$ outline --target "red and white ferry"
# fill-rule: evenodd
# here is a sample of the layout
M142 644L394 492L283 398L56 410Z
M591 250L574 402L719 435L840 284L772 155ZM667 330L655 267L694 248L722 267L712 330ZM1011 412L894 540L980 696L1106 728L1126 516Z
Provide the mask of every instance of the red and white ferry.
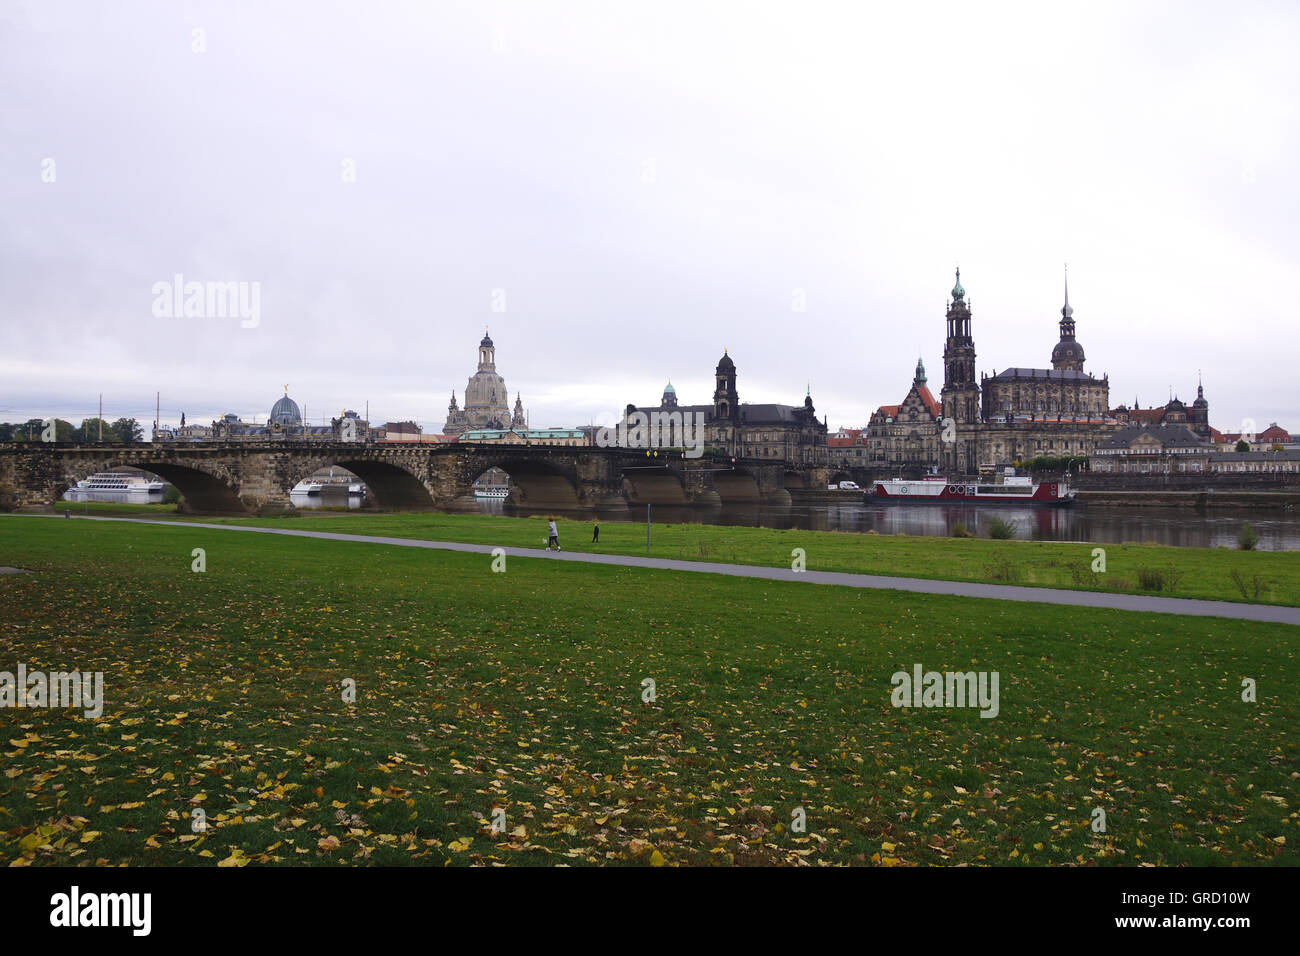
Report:
M894 479L876 482L864 497L867 503L936 504L1014 504L1036 506L1067 506L1075 503L1075 492L1064 482L1035 483L1029 478L1008 477L999 483L958 483L942 477L928 477L918 480Z

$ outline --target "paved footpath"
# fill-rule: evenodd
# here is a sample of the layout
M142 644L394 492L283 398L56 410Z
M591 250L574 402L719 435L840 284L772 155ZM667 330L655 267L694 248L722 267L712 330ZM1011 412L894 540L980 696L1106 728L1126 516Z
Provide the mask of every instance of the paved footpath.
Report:
M543 556L540 549L505 548L505 555L513 557L646 568L860 588L894 590L932 594L1144 612L1230 618L1300 626L1300 608L1270 605L963 582L811 570L798 572L783 568L578 552L548 552ZM269 534L360 543L490 554L496 545L249 526L212 524L202 522L81 516L75 520L118 522ZM50 515L25 515L9 517L58 517Z

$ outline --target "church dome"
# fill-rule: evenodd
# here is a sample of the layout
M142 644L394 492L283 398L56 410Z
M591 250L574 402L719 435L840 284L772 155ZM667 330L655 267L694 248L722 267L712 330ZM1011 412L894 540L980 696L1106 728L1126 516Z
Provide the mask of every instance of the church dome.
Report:
M724 350L724 355L719 362L717 367L719 370L724 369L729 369L734 368L734 362L730 358L725 349Z
M286 391L285 395L276 401L271 410L269 420L269 424L292 425L299 425L302 421L299 406L288 396Z
M1060 363L1069 362L1076 362L1081 365L1085 360L1085 354L1081 345L1075 340L1070 339L1058 342L1052 353L1052 362L1054 366L1059 367Z
M493 347L494 343L490 337L490 335L485 332L484 336L480 343L480 347Z
M960 281L960 270L956 269L956 281L951 293L952 299L959 299L964 298L966 292Z

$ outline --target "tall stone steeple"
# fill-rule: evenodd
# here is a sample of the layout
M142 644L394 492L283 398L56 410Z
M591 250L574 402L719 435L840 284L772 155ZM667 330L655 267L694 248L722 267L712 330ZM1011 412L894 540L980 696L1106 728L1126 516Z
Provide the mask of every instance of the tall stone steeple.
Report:
M1059 325L1061 337L1052 354L1052 368L1059 371L1068 370L1082 373L1085 357L1083 347L1076 341L1073 311L1068 299L1068 266L1065 277L1064 302Z
M715 370L716 389L713 397L714 417L718 419L738 419L739 403L736 387L736 367L724 347L724 355L720 360Z
M1204 438L1209 438L1211 433L1208 421L1208 402L1205 398L1200 374L1198 371L1198 380L1197 397L1192 404L1189 414L1189 424L1194 432Z
M521 394L517 392L517 396L513 411L511 424L511 428L516 430L526 428L526 416L522 405Z
M979 385L976 379L975 359L976 355L971 326L971 311L957 268L956 279L946 313L947 333L944 352L944 384L941 390L941 401L944 420L941 435L952 435L952 440L941 440L940 459L944 468L955 475L973 474L977 471L975 430L979 422Z

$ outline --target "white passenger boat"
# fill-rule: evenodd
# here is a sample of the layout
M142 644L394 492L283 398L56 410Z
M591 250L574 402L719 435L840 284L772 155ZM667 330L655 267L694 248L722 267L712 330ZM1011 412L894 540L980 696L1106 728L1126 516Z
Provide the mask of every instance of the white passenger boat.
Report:
M877 482L865 495L866 503L939 504L1012 504L1036 506L1066 506L1074 504L1076 493L1064 482L1035 483L1029 478L1010 477L999 483L974 483L958 482L940 477L928 477L920 480L893 479Z
M78 482L76 486L79 491L88 492L101 491L126 492L161 492L166 485L163 481L133 474L112 472L104 472L95 474Z

